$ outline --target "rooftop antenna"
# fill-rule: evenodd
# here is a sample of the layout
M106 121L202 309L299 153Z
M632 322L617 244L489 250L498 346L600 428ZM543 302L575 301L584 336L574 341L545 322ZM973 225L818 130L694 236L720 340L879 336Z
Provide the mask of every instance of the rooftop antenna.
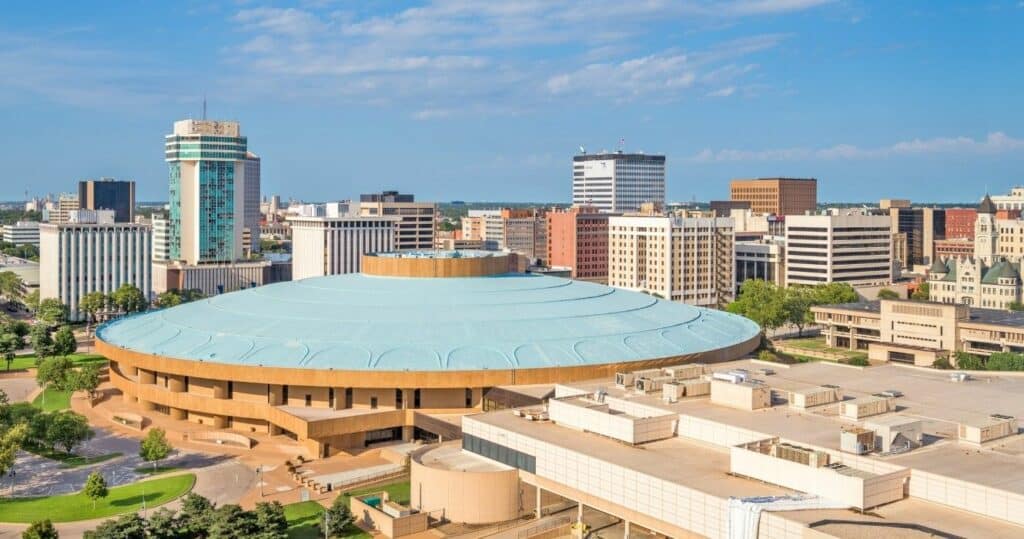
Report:
M582 145L580 145L579 148L580 153L582 154L586 154L586 151L584 146Z
M624 138L620 138L618 144L618 152L621 153L623 152L625 140Z
M206 121L207 117L207 101L206 96L204 93L202 108L202 120Z

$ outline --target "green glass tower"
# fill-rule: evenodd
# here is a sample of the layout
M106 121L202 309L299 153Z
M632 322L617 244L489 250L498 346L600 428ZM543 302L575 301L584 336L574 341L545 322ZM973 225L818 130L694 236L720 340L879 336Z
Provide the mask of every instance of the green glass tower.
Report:
M174 123L174 132L165 137L165 158L169 165L169 200L168 249L170 259L193 264L231 262L242 258L242 233L244 225L245 163L247 148L247 138L242 136L238 122L206 120L183 120Z

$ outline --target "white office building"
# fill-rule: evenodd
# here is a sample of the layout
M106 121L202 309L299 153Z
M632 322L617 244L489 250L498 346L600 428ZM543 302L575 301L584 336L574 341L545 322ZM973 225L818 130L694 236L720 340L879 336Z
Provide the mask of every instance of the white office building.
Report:
M45 269L40 274L40 299L56 298L68 306L71 320L83 320L85 315L79 309L80 297L93 292L111 293L126 283L138 287L147 297L151 297L152 284L151 261L151 231L148 225L129 223L114 223L102 224L90 223L79 214L77 223L40 225L40 267Z
M373 217L348 215L337 217L290 217L289 221L292 231L292 279L297 280L312 277L360 272L361 268L361 258L364 253L395 251L396 228L400 218L394 216Z
M651 202L661 206L665 204L665 156L634 153L624 153L620 151L612 153L588 154L584 153L573 157L573 204L595 206L603 212L625 213L639 211L642 203Z
M25 245L30 245L39 246L39 223L32 221L19 221L13 224L2 225L2 238L4 242L10 243L16 246Z
M894 277L894 261L892 243L891 219L887 216L857 215L803 215L786 217L785 240L785 268L787 285L799 284L810 285L835 282L844 282L854 286L870 286L891 284Z

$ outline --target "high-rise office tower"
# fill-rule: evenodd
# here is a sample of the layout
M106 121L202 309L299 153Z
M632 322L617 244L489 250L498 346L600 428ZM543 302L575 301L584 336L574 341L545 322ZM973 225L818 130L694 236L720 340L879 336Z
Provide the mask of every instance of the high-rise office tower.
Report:
M665 156L634 153L625 153L620 151L612 153L589 154L583 153L573 157L573 204L595 207L602 212L638 212L642 203L649 202L664 206L665 198Z
M102 178L98 180L84 180L79 182L78 197L79 208L91 210L114 210L114 222L133 222L135 207L135 182L131 180L123 181L118 181L111 178Z
M260 243L259 239L261 215L260 209L261 191L261 164L260 157L251 152L247 152L245 161L244 212L244 226L247 232L245 236L249 239L248 245L244 246L249 252L256 253L260 252Z
M241 135L239 122L204 120L182 120L174 123L173 133L166 136L165 147L165 159L169 165L169 207L170 258L192 264L235 261L243 257L243 231L245 223L245 178L247 154L247 138Z

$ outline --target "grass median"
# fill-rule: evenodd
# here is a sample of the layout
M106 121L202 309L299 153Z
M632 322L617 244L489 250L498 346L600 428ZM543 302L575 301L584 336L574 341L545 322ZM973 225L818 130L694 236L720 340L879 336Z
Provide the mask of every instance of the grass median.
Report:
M0 498L0 522L28 523L39 520L48 519L54 522L68 522L103 518L141 510L144 496L147 508L156 507L182 496L191 490L195 482L195 474L182 474L110 488L108 497L97 500L95 510L91 500L81 492L72 494L45 497L23 498Z

